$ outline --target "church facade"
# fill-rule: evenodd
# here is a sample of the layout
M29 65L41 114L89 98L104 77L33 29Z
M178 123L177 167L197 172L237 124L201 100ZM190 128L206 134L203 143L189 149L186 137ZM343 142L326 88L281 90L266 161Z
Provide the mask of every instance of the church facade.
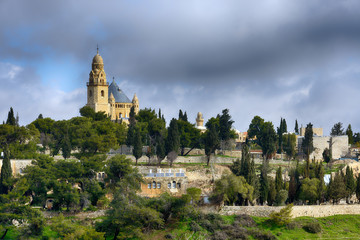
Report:
M135 93L131 101L126 95L119 87L116 83L114 79L110 85L107 83L106 74L104 70L104 65L102 57L99 54L98 50L97 53L94 57L92 63L92 69L89 75L89 82L87 82L87 103L86 105L92 108L97 112L101 111L108 115L113 121L122 119L121 120L128 123L130 110L134 105L135 113L138 113L139 109L139 101Z

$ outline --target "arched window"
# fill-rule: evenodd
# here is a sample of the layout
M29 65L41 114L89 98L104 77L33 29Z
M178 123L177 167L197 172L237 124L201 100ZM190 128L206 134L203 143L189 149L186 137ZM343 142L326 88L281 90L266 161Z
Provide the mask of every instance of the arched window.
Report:
M105 177L105 173L102 173L102 177L104 180Z
M180 190L181 186L181 183L177 183L177 186Z
M160 189L161 187L161 183L157 183L157 188Z
M148 189L151 189L151 183L148 183Z
M156 183L157 182L153 181L153 188L156 189Z
M92 90L89 90L89 97L92 97Z
M176 188L176 181L173 181L172 186L172 188Z
M169 190L171 187L171 183L169 181L168 186Z
M101 179L101 173L99 173L98 176L99 179Z
M105 93L104 95L104 90L101 90L101 97L104 97Z
M122 118L122 113L120 113L119 116L119 118Z

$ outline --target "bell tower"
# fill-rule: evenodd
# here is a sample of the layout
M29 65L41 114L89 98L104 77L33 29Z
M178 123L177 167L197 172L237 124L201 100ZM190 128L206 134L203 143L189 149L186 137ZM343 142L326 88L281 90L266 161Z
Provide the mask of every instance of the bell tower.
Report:
M109 115L110 112L110 105L108 99L108 84L106 81L106 75L104 69L104 65L102 57L99 55L99 51L97 47L97 53L94 57L92 61L92 69L89 75L89 81L87 84L87 106L89 106L97 112L102 111Z

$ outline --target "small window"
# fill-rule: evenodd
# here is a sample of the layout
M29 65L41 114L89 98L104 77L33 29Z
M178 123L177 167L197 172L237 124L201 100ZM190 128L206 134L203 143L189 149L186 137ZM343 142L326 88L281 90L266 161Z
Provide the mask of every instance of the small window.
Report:
M151 183L148 183L148 189L151 189Z
M104 97L105 93L104 95L104 90L102 90L101 93L101 97Z
M180 190L181 186L181 183L177 183L177 186Z
M161 183L157 183L157 188L160 189L161 187Z
M92 97L92 90L89 91L89 96Z
M176 183L177 182L173 181L172 186L172 188L176 188Z
M156 189L156 183L157 182L153 181L153 188Z
M171 187L171 183L168 183L168 187L170 190Z
M101 173L99 173L98 176L99 180L101 177Z
M105 173L102 173L102 177L104 180L105 177Z
M120 113L119 116L119 118L122 118L122 113Z

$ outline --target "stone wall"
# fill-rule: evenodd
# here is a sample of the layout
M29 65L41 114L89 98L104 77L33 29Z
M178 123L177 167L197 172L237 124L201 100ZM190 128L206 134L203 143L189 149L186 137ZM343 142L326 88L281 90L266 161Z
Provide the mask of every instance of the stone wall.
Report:
M325 148L329 148L330 150L330 143L332 143L332 158L334 159L338 159L342 157L345 157L349 152L349 148L348 137L349 136L346 135L342 136L336 136L332 137L328 136L314 136L313 139L313 144L315 149L311 155L310 154L310 159L322 160L323 159L322 154ZM298 137L297 140L298 151L301 152L301 146L303 139L303 137Z
M360 214L360 204L355 204L353 205L322 205L300 206L294 206L292 212L292 216L293 218L306 216L311 217L325 217L334 215L351 214ZM253 216L265 217L269 217L270 213L274 211L279 212L283 207L263 206L223 206L219 212L220 214L225 215L234 215L245 214Z
M22 173L22 170L27 166L31 164L32 160L30 159L25 159L19 160L21 159L17 159L15 160L10 160L12 171L14 176ZM0 170L2 166L2 159L0 159Z

